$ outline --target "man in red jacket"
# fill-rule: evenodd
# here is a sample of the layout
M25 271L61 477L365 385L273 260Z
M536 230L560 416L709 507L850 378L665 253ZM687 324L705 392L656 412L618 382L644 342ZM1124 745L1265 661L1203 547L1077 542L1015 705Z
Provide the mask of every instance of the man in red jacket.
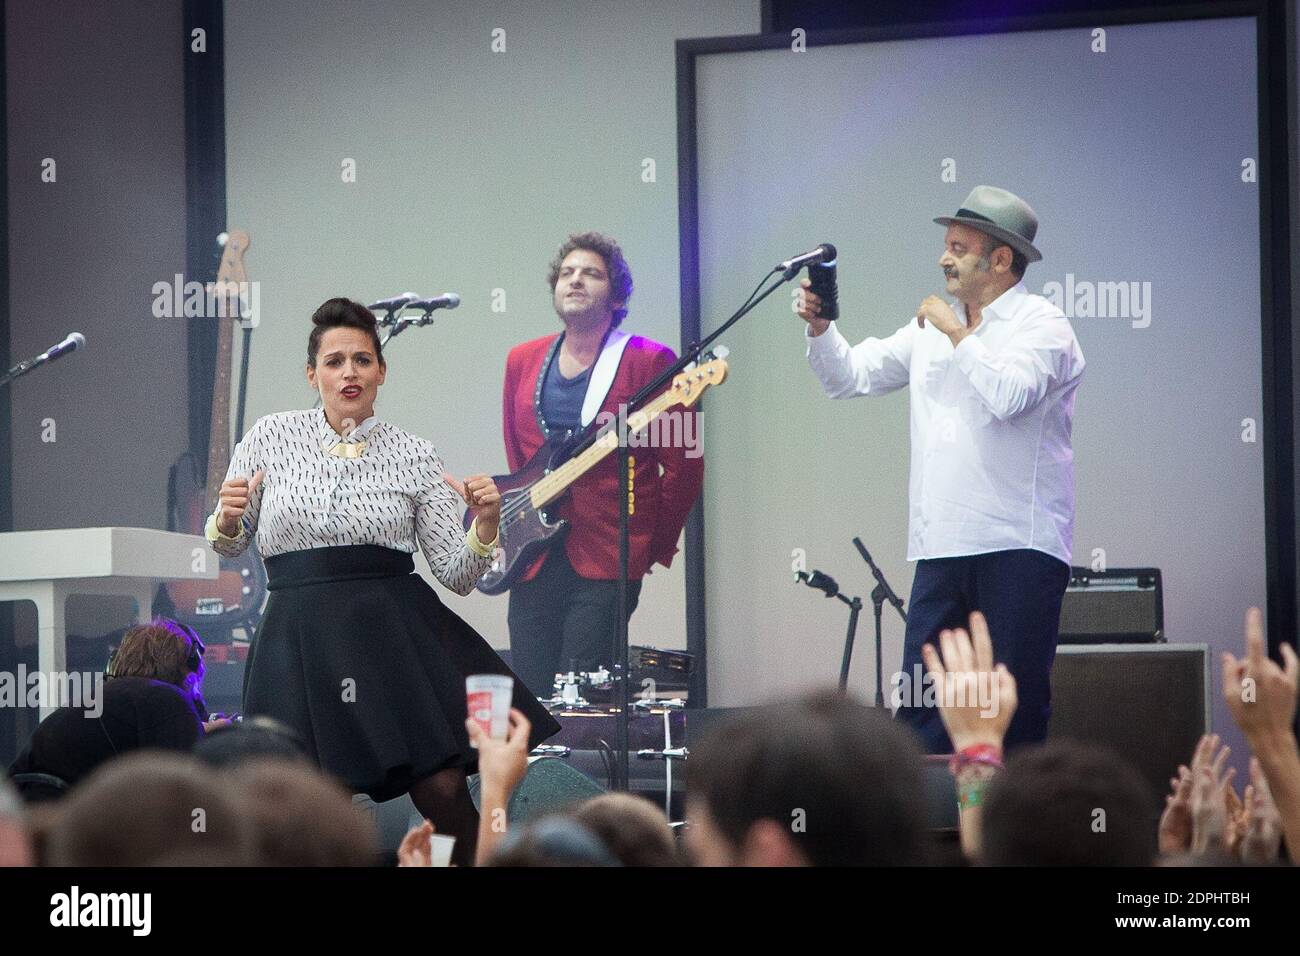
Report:
M616 241L598 232L570 236L551 263L548 281L564 331L515 346L508 356L504 386L503 428L509 468L516 472L551 439L608 420L642 388L677 359L670 347L620 330L633 287L631 273ZM513 670L536 695L550 697L555 673L568 670L589 671L610 663L617 622L619 547L618 455L610 455L571 486L568 497L552 511L571 525L561 544L552 545L511 589L508 614ZM696 412L676 407L663 414L681 417L680 428L660 428L653 434L676 439L632 446L634 507L629 526L629 614L635 609L643 577L656 562L669 567L687 516L702 489L703 469Z

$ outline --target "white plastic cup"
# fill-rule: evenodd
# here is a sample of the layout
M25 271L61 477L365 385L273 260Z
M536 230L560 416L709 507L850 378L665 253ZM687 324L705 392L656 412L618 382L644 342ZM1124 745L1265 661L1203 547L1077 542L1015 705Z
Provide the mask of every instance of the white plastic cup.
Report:
M467 703L468 716L479 724L491 739L503 739L507 736L513 692L513 679L509 676L493 674L473 675L466 678Z
M451 836L435 833L430 835L430 867L450 867L452 852L457 838Z

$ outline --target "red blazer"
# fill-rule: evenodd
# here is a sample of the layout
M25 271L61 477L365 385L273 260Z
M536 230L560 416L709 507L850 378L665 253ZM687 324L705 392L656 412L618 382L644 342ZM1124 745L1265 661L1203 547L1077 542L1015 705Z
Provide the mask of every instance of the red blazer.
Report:
M657 562L669 567L688 514L702 489L703 463L698 412L678 406L671 410L690 416L681 433L695 437L694 457L688 457L686 447L632 447L635 501L629 527L629 579L638 581ZM568 495L554 512L571 523L563 544L572 565L581 577L611 581L619 576L619 518L617 454L612 453L570 487ZM508 355L503 392L503 431L509 469L517 472L545 443L534 407L535 388L544 360L558 333L517 345ZM625 347L615 378L600 411L614 413L646 384L677 359L671 348L639 336L633 336ZM544 553L521 579L532 580L548 556Z

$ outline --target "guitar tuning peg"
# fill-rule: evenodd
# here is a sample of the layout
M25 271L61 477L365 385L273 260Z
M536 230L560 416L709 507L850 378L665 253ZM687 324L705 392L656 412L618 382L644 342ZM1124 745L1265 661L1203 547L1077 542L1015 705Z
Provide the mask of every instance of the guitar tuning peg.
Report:
M729 354L729 349L724 345L719 344L712 350L712 354L715 359L725 359Z

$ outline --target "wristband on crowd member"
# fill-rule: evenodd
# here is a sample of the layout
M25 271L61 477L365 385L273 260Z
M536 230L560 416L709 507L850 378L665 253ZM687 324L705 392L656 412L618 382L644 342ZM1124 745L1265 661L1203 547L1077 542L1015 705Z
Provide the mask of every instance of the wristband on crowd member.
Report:
M988 766L970 765L957 779L958 812L980 806L983 802L986 790L994 775L994 770Z
M1000 770L1003 766L1001 747L993 744L978 744L963 748L952 756L949 766L950 772L955 776L963 767L973 764L983 764Z
M957 791L959 811L981 806L988 785L997 772L1002 769L1001 748L995 745L981 744L967 747L954 754L950 763L950 769L955 779Z

